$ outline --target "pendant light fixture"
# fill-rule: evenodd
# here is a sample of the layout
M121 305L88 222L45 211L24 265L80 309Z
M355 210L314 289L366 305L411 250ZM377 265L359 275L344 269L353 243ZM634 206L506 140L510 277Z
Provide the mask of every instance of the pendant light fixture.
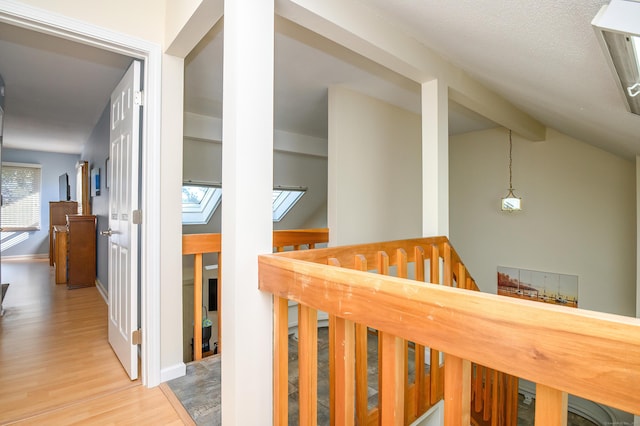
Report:
M501 206L502 210L510 212L514 211L518 211L522 209L521 204L521 199L514 194L514 190L512 186L512 132L513 131L509 130L509 187L507 195L502 199Z

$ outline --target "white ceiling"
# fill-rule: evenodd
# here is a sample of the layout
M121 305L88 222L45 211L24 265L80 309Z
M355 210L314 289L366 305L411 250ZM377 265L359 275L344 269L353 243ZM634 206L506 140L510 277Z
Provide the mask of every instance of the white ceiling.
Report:
M6 85L4 141L6 147L70 153L80 153L84 144L108 103L111 92L122 76L131 59L84 45L6 24L0 24L0 73Z
M484 0L361 0L362 4L375 10L379 14L547 126L616 154L631 158L640 152L640 117L627 112L591 26L591 20L606 0L546 0L524 1ZM4 145L50 151L79 152L106 104L111 91L131 59L1 24L0 29L0 72L7 85ZM286 28L279 28L276 40L275 122L278 129L326 137L326 88L331 84L341 84L419 112L419 93L416 85L343 50L325 47L325 42L317 37L303 43L290 36ZM185 111L220 117L221 111L222 75L222 36L214 31L186 61ZM454 134L495 125L453 103L450 108L450 132Z

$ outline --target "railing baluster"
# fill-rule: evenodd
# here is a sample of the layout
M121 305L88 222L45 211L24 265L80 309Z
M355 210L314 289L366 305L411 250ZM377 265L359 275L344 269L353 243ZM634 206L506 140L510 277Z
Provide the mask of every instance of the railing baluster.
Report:
M443 267L444 271L443 276L443 285L450 287L453 285L453 273L451 257L451 247L448 243L444 243L443 248L443 257L442 255L444 265Z
M499 392L499 387L500 389L499 382L500 376L498 370L492 370L492 378L491 382L492 394L491 419L491 426L498 426L499 416L499 403L500 399Z
M379 333L382 341L380 358L383 359L382 366L379 375L381 379L381 384L379 389L380 401L380 424L385 426L388 425L394 425L399 426L404 425L404 361L404 348L403 339L399 338L388 333Z
M299 321L298 325L299 333L298 351L299 387L299 424L305 426L317 425L317 311L307 306L299 304L298 309L299 313L298 317Z
M492 401L492 396L491 392L492 386L491 384L492 370L488 368L484 368L484 377L483 398L484 402L483 407L483 420L486 421L490 420Z
M567 410L568 398L567 393L538 383L536 386L535 423L536 426L566 426L567 422Z
M400 278L408 278L408 257L406 251L400 247L396 252L397 272L397 276ZM408 369L409 359L408 361L409 353L408 340L401 339L403 350L403 358L404 362L403 377L404 384L403 389L403 395L409 395L409 384ZM411 407L408 400L404 402L404 419L415 419L417 416L409 411Z
M440 355L440 352L432 348L431 347L430 352L430 404L433 405L439 401L442 396L440 384L441 380ZM431 245L430 270L430 282L434 284L440 284L440 257L438 245Z
M274 296L274 394L274 425L279 426L284 426L288 424L288 301L287 299Z
M330 424L338 426L354 424L354 379L355 357L355 346L354 323L339 317L335 317L334 322L335 331L334 338L335 339L333 361L335 367L334 380L329 382L335 384L330 386L334 389L334 396L335 410L331 409L333 416Z
M194 297L193 301L194 305L194 331L193 348L194 360L202 360L202 272L203 258L202 253L194 254L194 281L193 285Z
M381 409L382 411L382 405L381 401L383 385L382 378L382 371L384 359L384 353L382 345L383 343L384 337L380 331L377 332L378 342L378 408L380 409L378 417L380 422L382 418ZM389 257L387 253L383 251L378 251L376 259L378 274L383 275L389 275ZM383 425L385 423L378 423Z
M367 358L368 354L368 327L364 324L357 323L355 332L356 344L355 342L356 358L356 414L359 425L368 425L368 362ZM364 255L356 255L354 269L362 271L367 271L367 261Z
M334 426L337 407L336 406L336 388L337 384L336 379L336 368L340 366L336 366L336 352L337 348L336 333L337 317L334 315L329 315L329 328L328 332L329 344L329 401L330 423ZM332 266L341 267L340 262L335 258L329 258L327 262L328 265Z
M445 377L444 394L445 404L444 423L447 425L469 425L471 421L470 405L471 391L471 362L457 357L450 354L445 354Z
M415 415L416 417L425 412L428 404L428 395L425 395L425 347L416 343L415 348L415 404L416 408ZM415 261L415 280L423 283L425 279L425 268L424 264L425 260L425 256L424 249L420 246L416 246L414 249Z
M480 366L482 365L475 364L475 369L474 392L474 398L475 396L474 404L474 408L475 412L480 412L482 408L483 402L483 393L482 389L483 379L483 373L484 367Z

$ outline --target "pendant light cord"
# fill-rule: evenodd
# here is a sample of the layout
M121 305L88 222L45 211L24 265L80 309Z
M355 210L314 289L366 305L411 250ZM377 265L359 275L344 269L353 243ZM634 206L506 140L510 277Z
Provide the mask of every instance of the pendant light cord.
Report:
M512 132L513 131L509 130L509 190L511 191L513 190L512 185Z

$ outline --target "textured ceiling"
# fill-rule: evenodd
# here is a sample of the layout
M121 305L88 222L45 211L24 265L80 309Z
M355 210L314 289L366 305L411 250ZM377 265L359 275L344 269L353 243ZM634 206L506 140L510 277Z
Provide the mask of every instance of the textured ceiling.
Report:
M541 122L566 134L617 154L631 158L640 152L640 117L627 112L603 53L597 42L591 22L606 0L546 0L524 1L468 0L445 1L437 0L361 0L366 5L413 37L477 79Z
M3 140L5 146L46 151L79 153L108 102L111 92L122 76L131 59L84 45L6 24L0 24L0 71L6 86L5 122Z

